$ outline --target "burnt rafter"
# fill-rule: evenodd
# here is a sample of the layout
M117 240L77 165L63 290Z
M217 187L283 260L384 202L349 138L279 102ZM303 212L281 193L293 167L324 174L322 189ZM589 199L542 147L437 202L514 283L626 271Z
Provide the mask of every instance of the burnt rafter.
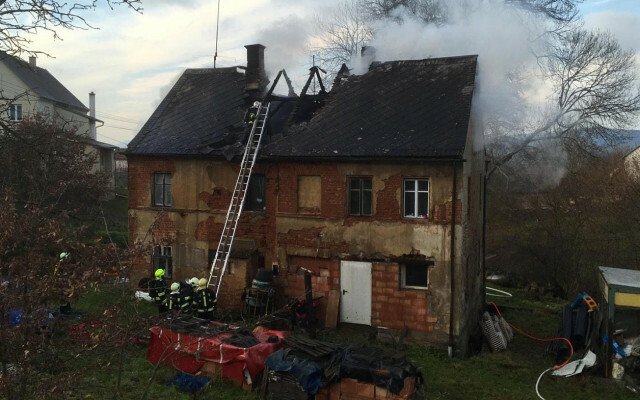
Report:
M310 85L314 78L316 79L319 84L320 88L320 92L317 94L322 94L326 93L326 91L321 77L319 72L327 73L324 70L316 66L312 66L309 70L310 71L309 76L303 88L301 93L301 97L307 94L308 89Z

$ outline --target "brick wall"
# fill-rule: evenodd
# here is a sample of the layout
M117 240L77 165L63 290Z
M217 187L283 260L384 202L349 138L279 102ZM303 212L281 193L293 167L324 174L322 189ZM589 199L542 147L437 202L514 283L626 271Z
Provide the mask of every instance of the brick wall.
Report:
M128 171L129 191L129 209L134 208L151 207L151 200L153 176L154 172L160 172L175 173L175 165L172 160L163 158L129 157L128 163L129 167Z
M398 263L373 263L372 270L372 325L377 326L382 326L392 329L401 329L405 327L418 332L432 332L435 320L428 315L428 299L426 290L408 289L400 289L400 278L399 267Z

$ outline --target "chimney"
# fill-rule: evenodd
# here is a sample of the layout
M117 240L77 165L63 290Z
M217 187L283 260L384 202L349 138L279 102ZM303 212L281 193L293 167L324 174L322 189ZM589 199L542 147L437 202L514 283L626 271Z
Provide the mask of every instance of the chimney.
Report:
M91 92L90 91L89 96L89 113L90 117L89 122L90 127L89 136L92 140L97 140L96 117L95 92Z
M246 45L247 53L247 65L245 75L246 85L245 89L250 95L252 101L259 100L261 96L265 91L268 82L264 66L264 52L265 46L258 44L253 44L251 45Z
M376 51L375 47L371 46L363 46L361 49L361 56L363 64L368 66L368 70L370 70L374 67L379 64L379 62L375 60L376 56Z
M29 59L29 66L33 68L35 68L37 65L36 59L37 60L35 56L30 56Z

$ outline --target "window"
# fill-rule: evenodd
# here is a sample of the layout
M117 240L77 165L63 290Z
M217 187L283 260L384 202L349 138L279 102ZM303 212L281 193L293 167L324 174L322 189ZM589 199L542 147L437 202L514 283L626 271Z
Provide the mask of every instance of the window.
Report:
M321 180L320 176L298 176L298 211L309 213L319 213L321 204Z
M172 275L172 246L155 246L153 256L152 262L154 271L157 269L165 269L165 278L171 279Z
M171 174L167 173L154 173L154 180L153 205L156 206L169 207L173 205L172 199L171 184Z
M351 177L349 180L349 215L372 215L372 179L363 177Z
M427 289L429 281L428 277L429 273L429 264L424 262L408 262L400 264L401 284L401 288L418 289Z
M250 180L249 185L245 199L244 210L249 211L261 211L265 210L266 206L265 198L266 188L266 176L259 174L252 174Z
M22 105L20 104L11 104L9 108L9 115L10 121L22 121L23 117L22 109Z
M404 179L404 217L409 218L426 218L428 215L428 196L429 180L425 178L418 179Z

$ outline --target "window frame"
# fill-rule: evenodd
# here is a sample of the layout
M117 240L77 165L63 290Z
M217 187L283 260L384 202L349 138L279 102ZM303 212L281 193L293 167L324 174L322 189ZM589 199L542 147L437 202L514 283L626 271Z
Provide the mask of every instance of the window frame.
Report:
M153 272L157 269L163 269L165 272L165 278L171 279L173 270L173 247L170 245L156 245L153 249L152 260Z
M352 216L366 217L373 216L374 213L373 208L373 176L347 176L347 215ZM360 200L358 206L358 213L353 213L352 206L352 192L357 190ZM370 213L367 214L363 212L364 207L364 198L363 194L365 191L369 191L369 207ZM370 183L370 189L365 189L362 184L364 180L368 180ZM352 185L352 181L359 181L359 188L353 189Z
M19 103L12 103L9 107L8 114L9 112L9 120L12 122L19 122L23 120L23 105Z
M157 207L173 207L172 184L172 174L167 172L154 172L153 176L152 197L152 206ZM162 194L161 199L157 199L157 189L156 191L158 185L162 185ZM157 183L157 177L162 175L162 183ZM167 176L169 178L169 182L167 184L166 180ZM166 196L168 192L169 196Z
M408 219L428 219L430 215L429 209L430 205L430 177L408 177L403 179L402 194L403 207L402 208L402 217ZM422 215L418 215L419 193L426 193L426 214ZM407 205L406 196L408 192L414 193L413 204L413 215L407 215ZM427 190L419 190L419 181L426 181L427 185ZM406 182L414 182L414 189L410 191L407 191L406 186Z
M252 174L249 183L247 190L245 201L243 207L243 211L261 212L266 210L266 193L267 179L265 174ZM261 203L261 207L248 207L251 205L256 205L260 204L257 200L253 202L250 202L251 196L257 194L261 195L262 199ZM262 180L261 187L257 187L259 180ZM256 193L260 191L262 193Z
M425 263L417 263L405 262L399 264L399 268L400 278L399 276L400 289L426 290L430 289L429 288L430 278L430 271L433 264ZM422 267L426 269L426 282L424 286L406 285L406 270L408 267L413 268L418 268Z

